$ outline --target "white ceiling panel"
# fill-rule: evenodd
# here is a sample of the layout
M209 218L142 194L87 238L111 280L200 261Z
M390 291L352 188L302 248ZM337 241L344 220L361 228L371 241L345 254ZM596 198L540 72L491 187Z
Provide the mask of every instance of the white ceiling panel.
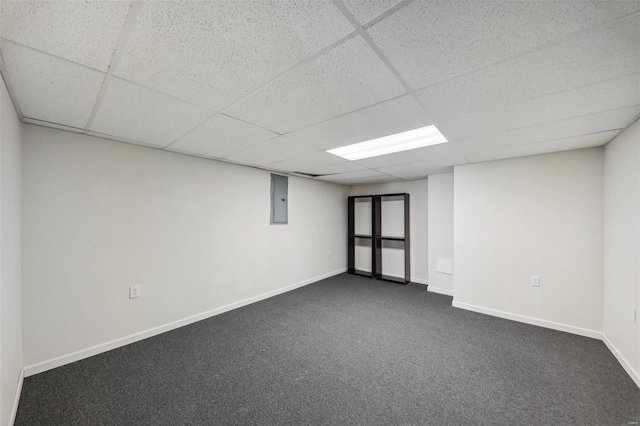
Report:
M373 26L368 31L372 38L411 86L417 88L443 80L520 53L525 52L558 38L625 16L640 9L638 2L535 1L415 1Z
M351 161L345 161L340 163L323 166L315 168L306 169L305 173L320 175L337 174L347 173L360 171L368 169L355 163Z
M640 105L640 73L631 75L548 95L517 103L495 110L470 115L458 118L451 121L438 123L438 127L452 140L467 138L569 118L637 105Z
M452 156L441 158L436 158L429 160L393 166L377 168L376 170L383 173L396 176L403 173L423 171L425 172L431 169L438 169L450 166L465 164L469 162L466 157L459 155Z
M471 153L468 154L469 159L474 163L481 162L533 155L577 149L600 146L610 141L620 133L620 130L594 134L528 144Z
M79 128L85 128L105 76L98 71L4 40L1 45L2 55L5 63L8 79L24 116L48 122Z
M1 36L10 40L89 67L106 72L111 60L131 5L130 1L1 1Z
M419 171L410 172L404 173L397 173L392 176L400 178L404 180L416 180L423 179L427 176L436 175L436 174L453 173L453 166L449 166L447 167L426 169Z
M429 161L437 158L452 157L459 154L459 150L451 143L445 143L391 154L357 160L356 163L369 168L377 168L411 163L423 161Z
M278 134L222 114L218 114L213 117L169 146L168 149L185 153L191 153L216 158L223 158L247 148L258 143L264 142L278 136Z
M622 109L552 122L534 126L516 129L489 135L461 140L455 142L456 146L466 155L469 153L510 146L522 145L532 143L571 137L621 129L629 125L640 113L640 106Z
M341 44L325 54L300 66L229 108L224 113L281 133L285 133L380 102L398 95L404 92L404 88L363 39L357 36Z
M501 108L508 104L640 72L640 14L567 39L543 49L532 52L511 60L499 63L429 87L417 92L418 96L440 122L469 114Z
M401 182L402 179L393 176L383 175L381 176L373 177L357 179L341 181L335 182L335 183L353 186L384 183Z
M258 144L226 157L226 160L245 164L261 166L289 159L318 151L314 148L303 144L298 144L284 136L280 136L273 139Z
M363 24L380 15L384 12L400 2L402 0L344 0L343 2L358 21Z
M103 99L94 119L91 130L96 132L137 141L156 146L166 146L214 114L212 111L169 96L117 78L111 78Z
M352 27L331 1L325 0L307 1L220 1L146 2L141 11L116 74L126 79L216 110L221 110L308 57L353 31Z
M317 124L289 133L287 136L301 143L305 143L320 149L329 149L365 141L372 139L422 127L432 124L421 107L409 94L401 97L385 102Z
M314 152L286 160L270 164L269 167L273 167L274 169L288 171L294 171L308 173L308 170L313 170L325 166L332 165L344 162L344 159L331 154L329 154L323 151L318 151L314 149ZM294 144L298 146L301 144Z
M368 170L364 170L348 173L336 174L329 176L325 176L319 177L319 180L322 180L330 182L340 182L359 179L365 178L380 177L386 177L386 175L380 172L374 170L370 170L366 169Z

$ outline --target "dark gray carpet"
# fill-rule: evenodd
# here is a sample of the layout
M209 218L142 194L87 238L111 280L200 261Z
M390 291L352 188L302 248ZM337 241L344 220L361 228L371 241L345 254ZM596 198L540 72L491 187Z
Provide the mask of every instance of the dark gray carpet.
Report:
M451 307L451 298L426 292L424 286L412 284L405 286L345 274L155 337L25 379L16 425L178 425L185 424L314 425L318 424L511 425L584 424L623 425L640 421L640 391L601 341L486 316Z

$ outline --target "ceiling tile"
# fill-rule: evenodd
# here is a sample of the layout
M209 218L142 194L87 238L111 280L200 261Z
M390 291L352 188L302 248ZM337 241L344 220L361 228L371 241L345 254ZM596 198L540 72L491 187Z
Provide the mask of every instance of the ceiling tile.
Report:
M269 164L269 168L287 171L308 172L308 170L312 170L321 167L340 163L344 162L344 159L331 154L329 154L323 151L318 151L313 148L310 148L315 150L314 152L286 160ZM297 146L303 146L305 145L295 144Z
M305 169L305 173L320 175L339 174L346 173L355 172L363 170L367 170L366 168L353 162L349 161L345 161L341 163L317 167L315 168Z
M365 141L372 139L426 126L433 124L426 116L425 112L409 94L401 97L385 102L317 124L290 133L286 135L297 141L322 149L329 149Z
M455 155L441 158L437 158L429 160L386 167L377 168L376 170L383 173L396 176L405 173L421 171L426 171L430 169L436 169L458 165L467 164L469 161L463 155Z
M458 150L452 143L444 143L436 145L391 154L356 160L356 163L369 168L377 168L423 161L429 161L433 159L454 156L459 154Z
M146 2L141 11L116 74L126 79L216 110L221 110L272 79L301 61L333 43L354 29L330 0L303 1L218 1Z
M340 182L359 179L365 178L382 177L388 176L375 170L370 170L365 170L348 173L336 174L335 175L318 177L317 179L332 182Z
M429 87L416 93L439 121L445 121L472 113L497 109L512 103L640 72L640 14L633 17L622 20L614 24L606 25L547 47L504 62L499 63Z
M96 132L137 141L156 146L166 146L211 116L213 112L195 105L117 78L111 78L103 99L94 119L91 130Z
M402 179L392 176L385 175L385 176L374 177L358 179L335 182L334 183L342 184L352 186L384 183L401 182Z
M634 12L640 8L637 2L533 1L415 1L368 29L373 40L412 87L419 88L535 48L555 39L616 19Z
M455 146L459 148L463 154L467 155L468 153L503 147L521 145L537 142L571 137L614 130L619 130L629 125L640 113L640 106L627 108L546 123L534 126L516 129L489 135L455 141Z
M401 1L402 0L343 0L344 3L349 10L360 23L363 24L378 16Z
M247 148L258 143L264 142L278 136L276 133L267 130L222 114L218 114L213 117L169 146L168 149L185 153L190 153L217 158L223 158Z
M454 140L482 135L574 117L637 105L640 105L640 73L631 75L548 95L517 103L498 109L466 116L438 124L439 129L445 133L450 140Z
M226 157L226 160L242 164L262 166L297 157L318 151L314 148L303 144L298 144L283 136L281 136L258 144Z
M85 127L105 77L105 75L92 69L7 41L2 41L1 47L9 82L24 116L53 123L79 128Z
M2 37L65 59L106 72L111 60L131 5L130 1L1 1L1 33Z
M516 146L513 146L491 150L469 153L468 156L473 163L497 160L562 151L592 147L604 145L617 136L621 130L612 131L588 135L567 138Z
M454 169L453 170L453 166L446 167L425 169L418 171L403 173L397 173L392 175L399 178L405 180L416 180L423 179L428 176L439 174L452 173Z
M380 102L398 95L404 92L404 88L362 38L358 36L345 42L323 55L300 66L229 108L225 113L280 133L285 133Z

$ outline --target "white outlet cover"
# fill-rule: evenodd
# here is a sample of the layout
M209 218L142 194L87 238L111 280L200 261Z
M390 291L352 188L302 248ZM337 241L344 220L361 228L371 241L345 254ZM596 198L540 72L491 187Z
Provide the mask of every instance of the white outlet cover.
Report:
M129 298L131 299L140 297L140 285L129 286Z
M531 276L531 281L530 279L531 286L538 287L540 286L540 278L537 276Z

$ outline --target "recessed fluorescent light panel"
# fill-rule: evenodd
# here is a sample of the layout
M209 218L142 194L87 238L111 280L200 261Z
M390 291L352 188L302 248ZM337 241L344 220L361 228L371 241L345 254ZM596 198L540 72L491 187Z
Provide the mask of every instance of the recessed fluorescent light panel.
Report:
M325 151L327 152L342 157L351 161L366 158L389 154L448 142L445 136L434 125L424 127L420 128L363 142Z

